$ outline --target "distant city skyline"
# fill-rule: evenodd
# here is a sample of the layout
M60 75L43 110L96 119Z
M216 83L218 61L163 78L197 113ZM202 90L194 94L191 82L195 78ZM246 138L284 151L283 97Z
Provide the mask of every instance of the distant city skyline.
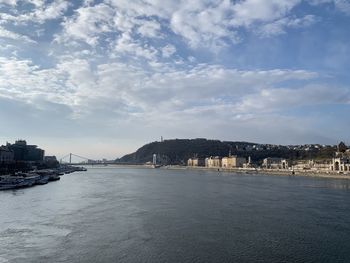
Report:
M0 144L21 139L44 148L47 154L59 157L71 152L95 159L113 159L134 151L145 143L173 138L200 138L278 144L336 144L342 141L350 145L350 76L348 72L350 65L350 0L248 0L240 1L218 0L211 1L155 0L98 0L65 1L25 0L0 0L0 121L1 125Z

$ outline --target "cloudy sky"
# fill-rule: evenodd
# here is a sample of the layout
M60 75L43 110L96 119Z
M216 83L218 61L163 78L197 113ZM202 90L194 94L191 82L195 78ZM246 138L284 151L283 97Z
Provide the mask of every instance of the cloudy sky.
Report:
M114 158L135 150L145 143L163 138L193 138L202 137L226 140L242 140L262 143L295 144L313 143L332 144L342 140L350 144L350 0L105 0L66 1L62 0L0 0L0 144L22 138L45 149L48 154L55 154L59 157L71 152L92 158Z

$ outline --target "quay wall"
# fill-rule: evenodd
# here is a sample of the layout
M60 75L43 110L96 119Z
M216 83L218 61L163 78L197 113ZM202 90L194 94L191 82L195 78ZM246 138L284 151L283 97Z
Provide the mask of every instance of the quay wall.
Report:
M252 168L225 168L219 167L215 168L201 167L185 166L187 167L181 166L167 166L166 169L186 169L201 170L205 170L223 172L231 172L243 174L258 174L265 175L288 176L293 176L316 177L328 178L341 179L350 179L350 173L343 173L331 172L308 170L296 170L293 174L292 170L278 169L274 169Z
M163 166L156 169L162 169L185 170L203 170L207 171L228 172L236 173L244 175L245 174L267 175L280 176L296 176L313 177L317 177L337 179L350 179L350 172L345 173L329 172L325 171L305 170L295 170L293 175L292 170L280 169L275 169L253 168L226 168L218 167L214 168L202 167L189 166L171 165ZM114 166L129 168L150 169L154 169L153 165L135 164L107 164Z

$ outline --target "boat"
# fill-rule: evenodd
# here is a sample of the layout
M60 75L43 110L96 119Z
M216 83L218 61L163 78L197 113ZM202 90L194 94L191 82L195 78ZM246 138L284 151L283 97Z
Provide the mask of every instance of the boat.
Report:
M38 180L40 180L40 176L38 175L29 175L25 177L24 178L25 182L29 185L26 186L31 186L36 185Z
M31 172L27 173L19 172L14 175L16 176L25 178L24 179L24 180L27 184L27 186L32 186L38 184L37 182L41 179L39 174Z
M0 176L0 190L16 189L14 188L16 188L23 183L24 183L24 180L22 179L14 178L8 175L4 176Z
M49 181L55 181L60 180L60 178L59 174L53 173L49 175L48 180Z
M87 171L87 168L83 167L76 166L70 165L64 165L66 166L62 166L56 169L55 171L59 173L65 174L69 174L75 172L83 171Z
M43 185L48 183L49 181L49 176L45 175L40 175L36 182L34 183L38 185Z
M75 166L74 171L87 171L87 168L83 167L76 167Z
M60 180L60 175L62 175L62 173L57 172L54 170L37 170L28 173L20 172L18 172L13 175L6 175L0 176L0 190L16 189L20 188L33 186L36 185L42 185L46 184L50 181L55 181Z
M0 176L0 190L16 189L26 187L32 186L34 182L31 180L35 180L33 178L29 178L29 179L22 176L16 176L7 175L3 176Z
M62 175L62 173L57 172L54 170L37 170L36 173L43 177L45 177L47 180L47 182L51 181L55 181L60 180L60 175Z
M0 190L4 190L17 189L18 187L18 185L14 183L10 182L5 182L7 183L1 182L0 183Z

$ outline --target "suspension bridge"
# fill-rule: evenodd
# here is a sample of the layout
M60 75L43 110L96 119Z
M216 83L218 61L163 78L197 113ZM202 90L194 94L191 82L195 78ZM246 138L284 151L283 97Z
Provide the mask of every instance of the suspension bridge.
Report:
M90 158L84 157L73 153L69 153L61 158L60 161L61 164L72 164L70 165L79 164L94 164L101 163L97 161Z

